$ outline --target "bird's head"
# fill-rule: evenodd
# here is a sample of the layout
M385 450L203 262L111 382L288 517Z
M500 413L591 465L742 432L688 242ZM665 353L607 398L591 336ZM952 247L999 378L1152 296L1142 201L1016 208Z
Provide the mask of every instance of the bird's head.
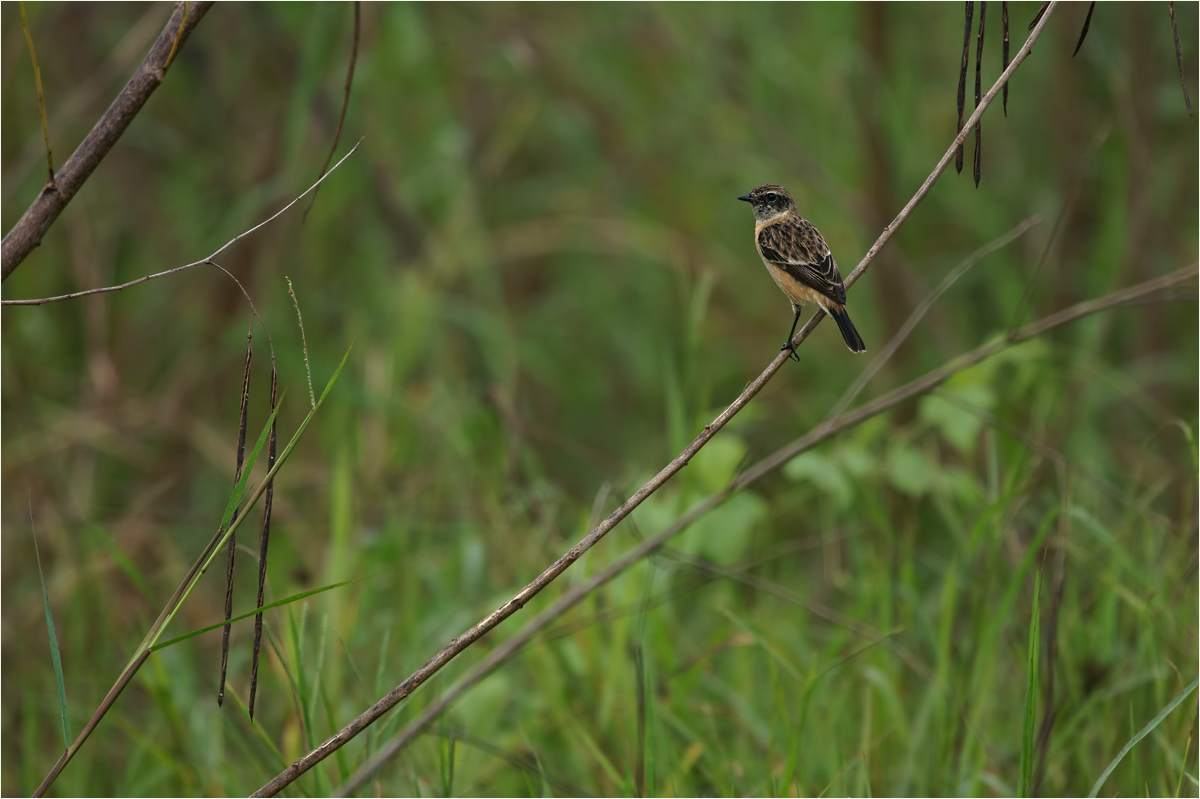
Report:
M773 184L764 184L737 198L750 203L754 212L756 220L760 222L769 221L795 209L795 205L793 199L787 190L780 186Z

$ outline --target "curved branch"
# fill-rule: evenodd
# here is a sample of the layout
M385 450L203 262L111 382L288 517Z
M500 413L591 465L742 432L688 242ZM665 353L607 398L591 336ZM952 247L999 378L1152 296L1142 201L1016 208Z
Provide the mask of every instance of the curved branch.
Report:
M178 3L173 14L140 66L101 118L56 175L52 175L40 193L14 227L4 236L0 261L0 281L4 281L40 242L58 216L130 124L152 93L162 82L171 59L212 5L212 2L188 3Z

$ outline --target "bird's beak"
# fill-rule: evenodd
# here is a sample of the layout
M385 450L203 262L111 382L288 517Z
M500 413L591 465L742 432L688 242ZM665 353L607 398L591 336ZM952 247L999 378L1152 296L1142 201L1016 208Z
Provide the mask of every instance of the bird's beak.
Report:
M748 194L737 197L737 199L742 201L751 202L751 196Z

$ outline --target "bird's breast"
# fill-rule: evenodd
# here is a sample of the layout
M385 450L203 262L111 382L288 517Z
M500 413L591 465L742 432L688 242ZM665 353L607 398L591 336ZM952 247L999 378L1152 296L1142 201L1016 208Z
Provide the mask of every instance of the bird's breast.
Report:
M791 302L794 310L799 310L800 305L816 305L826 309L834 303L818 291L805 285L778 266L764 258L763 262L775 283Z

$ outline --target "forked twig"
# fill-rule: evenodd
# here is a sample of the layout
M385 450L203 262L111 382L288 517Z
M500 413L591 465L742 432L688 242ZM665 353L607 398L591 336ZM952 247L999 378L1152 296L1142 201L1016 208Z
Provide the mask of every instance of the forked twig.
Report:
M687 464L694 455L759 392L786 361L791 353L784 348L751 384L672 461L570 550L503 605L452 641L415 672L353 721L260 788L254 796L272 796L338 749L404 699L461 652L520 609L568 568L639 505ZM1008 68L984 97L934 170L899 214L884 230L845 282L847 289L864 273L881 249L929 191L949 163L971 126L977 122L1001 88L1027 56L1057 4L1052 2L1041 22L1029 36ZM824 316L819 310L790 341L794 346L803 342Z

